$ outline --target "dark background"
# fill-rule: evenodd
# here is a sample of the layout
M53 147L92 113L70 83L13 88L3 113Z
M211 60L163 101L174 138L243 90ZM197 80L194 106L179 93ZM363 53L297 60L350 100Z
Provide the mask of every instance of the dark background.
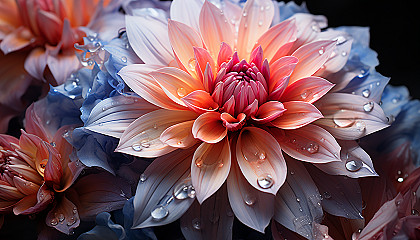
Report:
M371 38L370 39L370 47L378 53L378 58L380 63L376 70L384 76L391 77L390 85L404 85L408 87L413 98L420 99L420 89L415 89L419 86L420 80L420 75L414 71L419 71L420 55L420 12L415 1L408 1L350 0L306 0L307 7L312 14L327 16L329 27L348 26L365 26L370 27ZM300 4L304 1L295 1L296 3Z

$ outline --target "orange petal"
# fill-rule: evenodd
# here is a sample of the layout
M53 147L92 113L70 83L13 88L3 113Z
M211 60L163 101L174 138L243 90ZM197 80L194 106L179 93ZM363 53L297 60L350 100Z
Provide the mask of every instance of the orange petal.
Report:
M177 103L182 106L185 106L185 103L180 99L187 95L195 90L204 90L203 84L199 80L195 79L185 72L177 68L173 67L165 67L152 72L150 74L156 81L161 87L168 97L173 101Z
M220 141L227 135L227 131L226 127L224 127L222 122L220 113L216 112L208 112L199 116L194 122L192 130L194 137L208 143L216 143Z
M200 114L209 111L214 111L218 109L218 104L213 101L213 99L208 92L201 90L197 90L190 93L186 96L181 99L190 109Z
M325 79L318 77L311 77L303 78L296 81L288 86L283 94L280 99L281 102L294 101L302 101L310 103L313 103L319 99L327 93L334 85Z
M294 101L284 102L284 108L288 110L284 112L282 116L279 117L271 122L276 127L284 129L296 129L311 123L314 121L323 117L321 113L315 106L311 104L306 102Z
M253 120L258 122L259 123L266 123L271 121L277 118L283 114L286 110L281 102L273 101L269 101L260 106L255 116L251 116Z
M192 183L196 191L197 200L201 203L218 190L225 181L229 173L231 164L231 156L229 142L227 138L222 139L224 140L214 144L211 144L204 142L197 148L194 154L191 166L191 177Z
M288 130L272 129L271 131L273 135L278 141L283 151L284 151L289 155L299 160L315 163L323 163L335 161L340 161L340 152L341 148L333 136L328 132L322 128L311 124L301 128L292 130Z
M311 76L323 66L325 62L329 59L334 49L337 41L325 40L320 41L312 42L304 45L297 49L292 55L292 56L298 57L299 61L294 70L291 76L289 81L289 85L295 81L302 78Z
M205 44L211 55L215 58L217 57L220 47L220 43L224 42L232 46L234 45L234 36L232 26L223 13L224 12L208 1L205 1L201 9L199 20L200 32L203 38Z
M41 34L47 39L48 43L52 45L56 45L60 41L61 37L63 22L54 14L53 13L41 10L37 10L37 24L40 28ZM33 10L29 10L32 11L36 11L34 8Z
M289 82L289 77L292 73L296 66L299 60L298 58L291 56L286 56L277 60L273 63L270 64L270 78L268 86L269 86L269 91L270 93L277 89L281 88L282 90L281 94L287 86Z
M192 133L192 128L194 121L195 120L190 120L192 121L187 121L179 123L167 128L166 130L161 133L160 139L163 143L167 144L170 146L178 148L188 148L192 146L196 143L197 143L197 139L195 139Z
M119 144L116 151L140 157L155 157L163 155L176 149L164 143L159 139L164 130L173 125L179 123L195 119L198 115L191 111L175 111L160 109L162 110L157 110L144 115L130 124L121 137Z
M255 188L263 192L266 192L275 195L280 187L282 186L286 178L287 170L286 164L282 154L280 146L271 134L259 128L253 127L243 128L238 138L236 149L236 157L240 168L247 181Z
M236 131L240 129L246 122L246 115L243 113L238 114L237 118L235 118L231 115L229 113L223 112L220 117L223 122L223 125L230 131Z
M20 177L16 176L14 176L13 179L14 184L19 191L26 195L36 194L36 193L40 187L40 185L34 183L26 180Z
M261 35L268 30L272 22L274 15L274 6L271 0L250 0L245 3L242 11L242 15L240 20L238 34L237 50L240 58L241 59L249 60L249 57L254 45Z
M34 38L34 37L30 31L26 28L22 26L7 35L2 40L0 44L0 47L4 54L7 54L14 51L19 50L31 44L31 39Z

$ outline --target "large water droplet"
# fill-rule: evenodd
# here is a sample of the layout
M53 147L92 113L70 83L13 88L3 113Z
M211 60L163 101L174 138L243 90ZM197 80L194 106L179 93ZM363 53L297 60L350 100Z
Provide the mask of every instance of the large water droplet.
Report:
M363 106L364 111L366 112L370 112L372 111L374 107L374 103L372 102L367 102L369 103L365 103Z
M197 229L195 230L200 230L201 228L201 222L199 218L196 218L192 220L192 224L193 228Z
M154 220L161 220L165 218L169 213L168 209L164 206L162 205L158 205L151 211L151 215Z
M357 121L356 122L356 129L361 132L365 131L366 129L366 125L364 121L359 120Z
M364 89L362 92L362 96L366 98L368 98L370 96L371 92L369 89Z
M196 59L194 58L190 58L188 62L188 66L191 71L195 71L196 63Z
M181 200L184 199L189 198L190 189L192 188L191 181L191 180L192 179L189 178L185 179L176 185L173 190L173 196L177 199Z
M305 91L301 93L301 97L302 99L306 99L308 97L308 93L309 92Z
M274 181L271 175L267 174L265 174L263 175L259 177L258 176L257 182L260 187L264 189L266 189L272 187L274 183Z
M351 172L355 172L359 170L360 170L363 165L362 161L358 159L349 159L351 160L347 160L345 166L347 170Z
M179 97L185 97L183 96L187 95L187 93L185 89L181 87L182 88L178 88L177 91L177 93Z
M343 128L352 126L354 124L355 120L348 117L348 114L344 111L346 110L343 110L336 113L333 118L333 122L337 125L336 126Z
M244 198L245 203L249 206L250 206L254 205L256 201L256 197L254 195L250 194L246 194Z
M135 151L140 151L144 148L141 146L142 145L137 143L132 145L132 149Z
M263 21L261 19L258 23L258 26L262 26L263 25Z

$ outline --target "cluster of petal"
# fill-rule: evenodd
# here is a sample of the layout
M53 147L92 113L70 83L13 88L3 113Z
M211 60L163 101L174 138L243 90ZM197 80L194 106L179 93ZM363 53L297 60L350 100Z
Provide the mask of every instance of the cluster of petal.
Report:
M247 1L242 8L227 1L219 8L208 1L188 1L177 0L172 2L169 21L140 10L136 16L126 16L128 42L144 64L132 64L122 68L119 74L127 85L137 94L145 100L143 109L149 104L148 110L141 112L133 110L132 100L109 100L95 106L89 117L99 123L87 129L121 139L117 151L140 157L158 157L146 170L147 177L162 182L159 186L145 184L140 181L134 201L135 216L134 227L142 227L160 225L173 221L180 216L180 203L164 198L180 183L192 186L198 201L204 205L227 182L228 201L235 215L245 224L262 232L272 217L278 215L278 221L292 230L308 238L312 232L301 232L290 223L293 219L285 220L276 213L282 204L274 206L274 200L286 194L280 194L285 182L293 189L299 186L286 180L289 176L288 165L302 164L295 160L313 163L324 172L356 178L366 176L376 176L370 157L353 141L387 126L386 118L380 106L372 99L343 90L356 75L343 69L347 62L352 42L350 35L341 31L331 30L321 31L326 25L326 20L322 17L301 13L272 26L276 6L271 1L257 0ZM156 206L176 212L162 221L153 220L151 213ZM303 193L301 198L316 204L318 189L309 176L307 183L313 185L313 192ZM323 211L319 207L321 214L303 215L318 223ZM181 206L187 209L192 202L186 201ZM298 218L300 214L291 208L292 214ZM334 78L334 84L328 81L329 77ZM302 176L310 175L303 169ZM274 207L262 211L265 206ZM287 206L289 201L281 203ZM376 80L382 84L382 79Z

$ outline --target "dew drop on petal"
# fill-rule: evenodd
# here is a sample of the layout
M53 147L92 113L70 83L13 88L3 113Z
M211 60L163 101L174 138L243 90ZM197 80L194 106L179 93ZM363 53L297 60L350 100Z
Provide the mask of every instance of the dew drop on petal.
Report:
M321 55L324 54L324 49L322 48L317 52Z
M415 209L412 209L411 214L412 215L419 216L419 211Z
M341 54L341 56L345 57L346 55L347 57L347 52L343 51Z
M336 117L334 117L333 120L336 125L336 126L341 127L343 128L352 126L354 124L354 120L352 119Z
M185 89L181 87L182 88L178 88L177 91L177 93L179 97L185 97L183 96L187 95L187 93Z
M190 196L188 196L190 184L188 181L182 181L176 185L173 190L173 195L175 198L180 200L188 198Z
M195 198L196 194L195 188L192 186L190 186L188 190L188 197L193 198Z
M324 199L330 199L331 198L331 194L328 192L324 192L322 196Z
M161 220L168 216L169 212L167 208L166 207L162 205L158 205L151 211L151 215L154 220Z
M319 149L319 145L316 143L309 143L308 145L307 143L306 150L306 151L312 154L317 153Z
M245 203L249 206L250 206L254 205L256 201L256 197L254 195L250 194L246 194L244 198Z
M140 145L141 145L142 148L148 148L152 145L151 144L149 141L145 140L143 140Z
M192 220L192 225L194 229L199 230L201 229L201 223L200 219L196 218Z
M145 182L147 179L147 177L143 172L140 176L140 180L139 178L140 182L144 183L142 182Z
M258 176L257 182L260 187L264 189L266 189L272 187L274 183L274 181L271 175L267 174L265 174L263 175L259 177Z
M258 26L262 26L263 25L263 21L261 19L258 23Z
M358 120L360 121L356 121L356 127L358 131L362 132L366 130L366 125L364 121Z
M191 71L195 71L196 61L196 59L194 58L190 58L188 62L188 66Z
M308 97L308 93L309 92L306 91L302 92L301 97L302 99L306 99Z
M365 103L363 106L364 111L366 112L370 112L372 111L374 107L374 103L372 102L367 102L369 103Z
M59 222L61 222L65 220L65 218L64 214L61 213L59 214L56 213L55 215L57 218Z
M58 224L58 220L56 218L52 218L54 219L51 219L50 223L52 226L56 226Z
M143 149L141 145L137 143L132 145L132 149L135 151L141 151Z
M368 98L370 96L371 92L369 89L364 89L362 92L362 96L366 98Z
M121 56L121 60L123 63L127 63L127 57L123 56L122 58Z
M345 166L347 170L351 172L355 172L361 169L361 168L363 164L361 160L357 159L349 159L351 160L347 160Z

